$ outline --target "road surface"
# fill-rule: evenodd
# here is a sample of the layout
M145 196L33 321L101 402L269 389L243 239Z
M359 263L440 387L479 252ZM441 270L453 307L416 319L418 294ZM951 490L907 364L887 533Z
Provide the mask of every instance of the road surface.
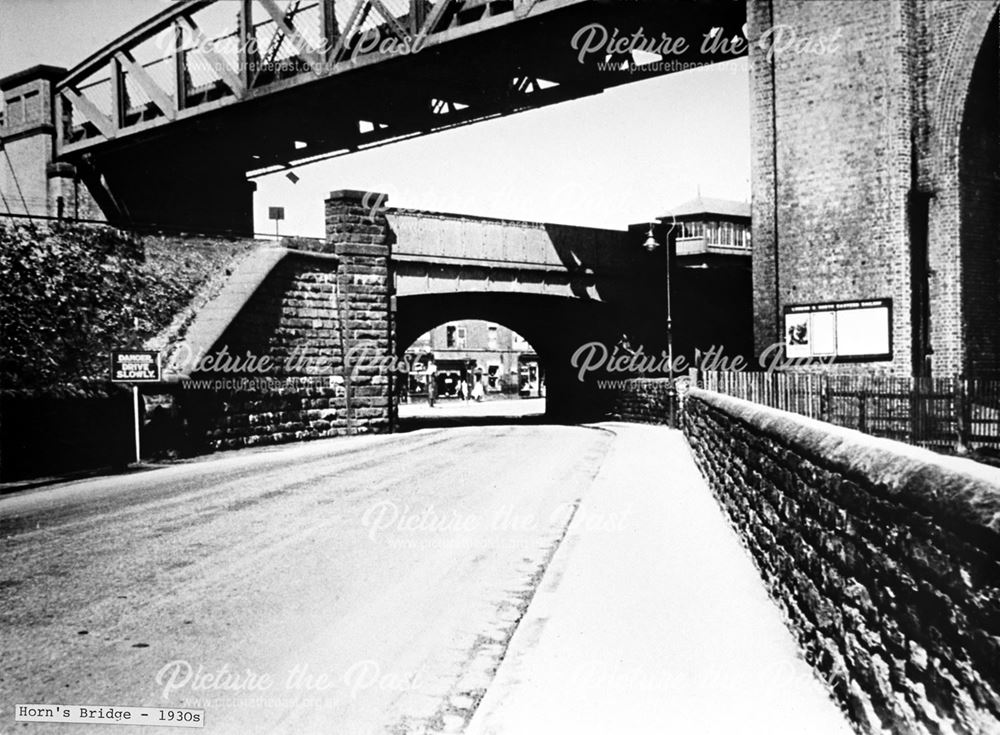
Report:
M24 492L0 499L0 629L3 639L0 679L0 733L124 732L120 727L13 723L16 702L204 708L206 733L413 733L462 729L482 696L542 574L614 438L599 428L503 425L328 441L219 456L137 474L84 481ZM140 732L199 732L144 727Z

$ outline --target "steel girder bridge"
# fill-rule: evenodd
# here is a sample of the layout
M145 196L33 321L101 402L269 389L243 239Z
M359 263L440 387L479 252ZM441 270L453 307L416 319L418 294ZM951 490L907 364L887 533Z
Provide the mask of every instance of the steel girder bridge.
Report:
M700 45L705 34L738 38L746 16L744 0L181 0L90 56L55 83L56 159L74 165L111 222L148 223L204 230L252 231L252 177L308 162L602 92L610 87L733 56L705 53ZM683 54L664 40L682 37L691 42ZM584 38L580 31L598 23L609 36L601 45L601 29ZM581 47L589 43L599 49L582 54ZM638 32L639 44L624 42ZM634 53L637 44L653 52Z

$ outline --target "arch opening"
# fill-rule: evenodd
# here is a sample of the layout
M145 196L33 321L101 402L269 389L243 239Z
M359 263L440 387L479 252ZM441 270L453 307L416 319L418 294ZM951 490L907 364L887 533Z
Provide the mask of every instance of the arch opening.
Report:
M522 337L533 349L539 364L539 372L544 374L544 409L547 419L559 421L592 420L601 415L601 407L595 401L593 379L581 380L573 364L573 354L589 341L612 345L622 334L623 316L605 303L548 295L485 292L401 295L397 300L396 329L396 349L399 357L423 334L441 325L455 324L462 320L479 320L503 326Z
M959 161L961 289L966 373L971 377L1000 379L1000 13L995 12L976 59L966 96L960 132Z
M406 380L400 381L397 391L399 418L402 424L426 425L430 421L440 420L450 424L479 423L488 420L507 419L530 420L539 418L546 413L546 366L544 358L530 341L517 331L501 322L479 318L454 318L439 322L405 345L400 342L401 356L411 368Z

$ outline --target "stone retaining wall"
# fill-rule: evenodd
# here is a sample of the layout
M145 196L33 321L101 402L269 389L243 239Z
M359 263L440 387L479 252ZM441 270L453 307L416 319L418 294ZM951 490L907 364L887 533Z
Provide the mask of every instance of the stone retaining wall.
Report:
M781 607L807 659L860 733L1000 732L1000 471L966 460L947 457L707 391L693 390L686 399L684 428L701 471L752 556L775 602Z
M212 335L209 354L270 359L268 370L252 372L218 370L192 374L177 397L189 437L197 449L225 449L353 434L390 432L394 420L392 403L393 377L388 361L395 355L389 270L390 234L384 211L368 207L365 192L344 190L331 193L326 203L327 233L326 241L301 243L309 250L292 250L268 266L263 277L244 288L243 300L206 317L204 328ZM224 330L216 340L211 329ZM197 381L211 381L217 385L198 385Z
M606 402L605 414L608 419L639 423L668 424L669 406L668 390L669 379L645 378L647 379L631 379L620 388L607 391L601 396Z
M377 433L389 430L388 374L362 368L354 370L358 345L369 344L371 353L383 354L386 349L383 312L383 332L368 330L365 317L353 311L347 301L347 284L335 282L347 278L337 261L292 253L273 270L219 341L231 356L251 355L270 358L275 368L262 375L195 374L181 398L186 416L194 418L202 445L214 450L363 433ZM198 381L220 380L219 386L197 388ZM229 381L247 380L249 389L241 390ZM354 374L344 370L345 356Z

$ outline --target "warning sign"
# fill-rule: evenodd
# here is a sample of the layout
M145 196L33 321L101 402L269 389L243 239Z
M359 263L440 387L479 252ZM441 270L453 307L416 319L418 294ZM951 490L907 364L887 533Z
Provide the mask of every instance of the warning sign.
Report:
M159 354L155 351L132 351L111 350L111 381L116 382L160 382L160 375Z

